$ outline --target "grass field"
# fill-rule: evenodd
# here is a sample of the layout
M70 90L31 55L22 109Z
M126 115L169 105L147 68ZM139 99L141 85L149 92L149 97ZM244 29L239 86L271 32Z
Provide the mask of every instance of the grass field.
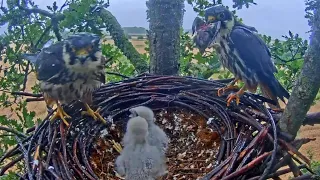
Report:
M302 152L305 153L311 152L313 156L313 160L320 161L320 151L319 147L320 141L320 125L316 125L314 126L306 126L302 127L299 133L299 137L312 138L317 138L316 141L311 142L303 146L301 149ZM46 115L46 107L44 102L29 102L28 105L29 110L35 111L37 115L38 118L43 119ZM140 40L132 39L130 40L139 53L145 53L145 44L144 40ZM31 88L34 84L36 81L34 74L30 74L28 78L27 91L31 93ZM317 104L311 107L310 112L313 112L320 111L320 102L317 103ZM9 115L12 113L7 109L0 109L0 115ZM113 40L107 40L106 43L108 43L113 44ZM13 114L12 114L12 118L18 118ZM2 62L0 62L0 65L3 65Z

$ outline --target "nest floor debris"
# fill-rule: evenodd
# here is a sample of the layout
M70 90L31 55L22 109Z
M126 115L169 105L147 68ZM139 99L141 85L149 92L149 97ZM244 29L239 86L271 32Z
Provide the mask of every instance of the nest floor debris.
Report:
M163 76L143 74L134 78L126 79L120 82L104 85L94 93L94 105L101 108L100 112L108 123L104 124L89 117L81 116L81 111L84 107L82 103L76 102L64 107L65 111L73 118L69 120L70 127L66 128L60 120L51 122L47 118L37 127L31 129L27 137L17 136L17 146L9 151L1 158L0 162L7 161L6 165L1 168L0 175L6 174L7 170L19 162L23 163L25 171L16 175L23 179L119 179L114 172L114 160L120 154L112 147L112 141L121 142L129 114L129 108L141 105L147 106L153 109L157 118L156 122L168 135L170 139L169 149L167 153L168 175L161 179L251 179L259 179L274 178L292 171L296 178L305 179L310 179L312 175L310 168L310 161L295 148L310 141L310 139L300 139L292 142L288 142L284 133L280 132L271 110L267 109L263 104L268 100L258 95L246 93L241 97L241 103L237 106L234 102L227 108L226 99L231 90L220 97L217 96L217 90L225 85L226 80L220 81L211 81L189 77ZM39 150L39 162L33 162L32 157L37 147ZM307 174L302 173L301 168L309 170ZM288 164L290 168L278 170Z

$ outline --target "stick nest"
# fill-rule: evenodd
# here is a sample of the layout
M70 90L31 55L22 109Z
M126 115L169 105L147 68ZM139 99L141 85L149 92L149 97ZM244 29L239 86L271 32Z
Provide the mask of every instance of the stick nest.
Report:
M189 77L159 76L144 74L135 78L127 79L120 82L104 85L94 93L94 105L101 108L100 114L107 120L107 124L103 124L99 121L95 121L90 117L82 116L81 112L84 108L82 103L76 102L64 107L65 111L73 118L69 120L70 127L66 128L60 120L50 122L47 117L39 126L30 130L30 136L17 138L18 145L6 153L0 160L10 162L1 168L0 176L4 174L8 169L19 162L23 163L24 171L19 176L24 179L119 179L114 170L114 161L119 154L113 147L113 141L120 143L124 134L129 116L129 109L136 106L144 105L153 109L156 116L156 122L166 133L170 139L169 148L167 154L168 174L163 179L259 179L274 178L291 171L296 176L302 175L300 169L305 168L311 172L309 168L310 160L298 152L297 148L311 139L302 139L289 142L284 133L279 131L276 120L272 116L273 112L262 105L268 100L257 95L246 93L241 98L241 103L237 106L234 102L227 108L226 99L231 90L220 97L217 96L217 90L226 85L227 80L221 81L211 81ZM37 147L40 153L39 161L34 162L32 158ZM282 167L290 164L290 168L278 170ZM298 164L292 163L294 159Z

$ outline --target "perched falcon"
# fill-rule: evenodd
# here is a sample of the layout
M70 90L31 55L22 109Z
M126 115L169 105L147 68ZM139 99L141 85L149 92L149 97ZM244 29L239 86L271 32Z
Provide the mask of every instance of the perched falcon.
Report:
M99 119L104 122L105 122L104 118L99 114L99 108L97 111L93 111L89 106L92 102L92 93L95 89L99 88L102 83L105 83L104 67L107 59L102 54L100 44L100 39L98 35L87 33L77 33L69 36L62 41L49 45L41 50L40 53L34 55L26 54L23 57L35 64L36 77L40 82L40 86L46 103L50 108L55 102L57 105L57 112L49 119L53 120L60 117L64 123L68 126L69 124L65 118L71 118L63 109L61 105L71 103L72 101L79 100L84 103L87 110L82 113L92 116L95 119Z
M289 98L289 93L283 87L275 77L274 74L277 70L271 58L270 52L267 46L261 38L255 33L255 29L237 22L232 12L222 5L218 5L208 8L205 12L205 20L207 24L215 24L216 30L212 44L208 46L214 47L219 56L222 65L234 74L235 80L222 89L219 89L218 94L220 96L221 92L233 88L235 83L240 80L244 82L245 85L236 93L231 94L228 98L227 103L228 107L233 99L236 99L237 104L239 104L241 95L247 90L254 93L259 85L264 96L274 101L277 105L276 109L280 108L277 98L279 97L284 103L284 98Z
M206 48L208 48L214 39L215 34L216 30L216 26L212 24L207 24L204 19L200 18L201 17L196 17L193 22L192 27L192 29L193 41L198 48L200 52L200 54L203 54L204 53ZM242 26L247 28L253 31L257 32L257 30L253 27L247 26L241 23L236 21L235 24L238 26Z

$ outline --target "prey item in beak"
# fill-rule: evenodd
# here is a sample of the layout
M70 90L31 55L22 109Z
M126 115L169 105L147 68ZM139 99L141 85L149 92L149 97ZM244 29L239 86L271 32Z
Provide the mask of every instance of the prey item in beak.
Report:
M212 28L213 36L210 42L208 47L212 47L214 45L214 41L216 38L221 28L221 21L217 21L219 22L214 23Z

